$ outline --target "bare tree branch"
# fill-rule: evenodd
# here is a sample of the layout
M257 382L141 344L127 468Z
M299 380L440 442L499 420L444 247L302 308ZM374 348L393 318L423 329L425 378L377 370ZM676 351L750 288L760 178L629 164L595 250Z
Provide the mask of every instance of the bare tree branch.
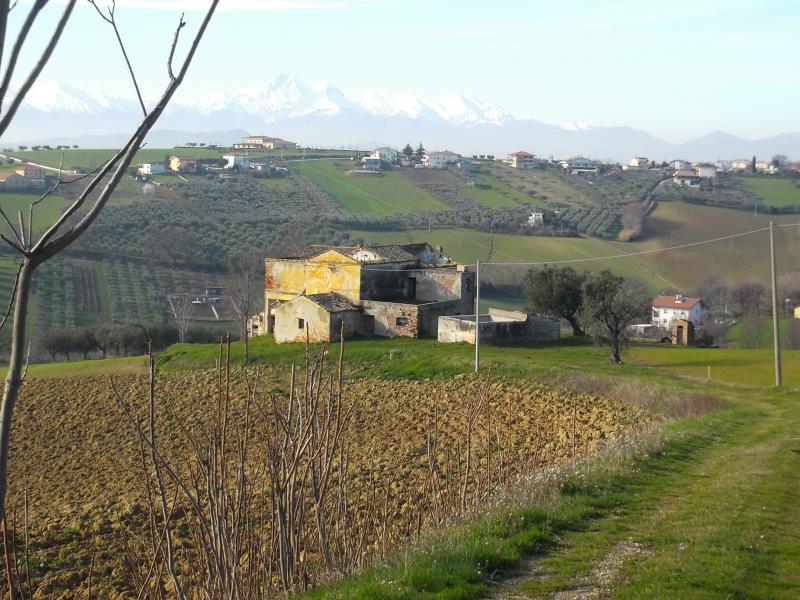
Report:
M175 79L172 66L175 51L178 43L181 30L186 24L184 20L184 13L182 13L180 19L179 24L175 32L173 41L169 55L167 65L168 72L170 79L174 81Z
M147 116L147 110L130 60L116 22L115 16L116 0L111 0L111 6L107 8L108 16L104 14L94 0L88 0L104 20L112 26L114 32L128 69L144 116Z
M9 88L12 77L14 73L19 55L27 39L29 33L40 12L46 4L48 0L36 0L22 25L13 47L0 88L0 107L1 107ZM7 19L7 14L3 16Z
M30 251L35 254L40 253L44 261L69 245L89 227L103 208L152 127L159 118L185 77L186 73L213 14L220 0L212 0L212 4L195 36L193 42L177 76L171 80L161 98L151 112L146 115L124 148L120 150L98 174L78 199L44 235ZM48 243L49 238L53 236L59 227L77 210L82 206L89 194L112 169L116 164L116 170L91 209L78 224L58 238ZM171 52L173 54L180 29L186 25L182 17L175 36Z
M8 20L8 16L12 9L17 4L14 1L14 6L9 6L9 0L0 0L0 65L2 63Z
M59 40L75 6L76 0L68 0L67 4L57 25L47 45L43 51L39 59L18 91L5 115L0 120L0 137L4 134L15 115L25 97L35 82L49 60ZM47 0L37 0L37 2L44 2Z
M152 111L144 117L123 148L106 163L89 182L81 195L45 234L31 247L15 243L0 233L0 237L24 256L21 263L14 303L14 321L8 367L0 410L0 523L6 515L5 504L8 487L8 466L13 416L22 382L27 334L27 323L33 273L38 266L65 248L85 232L103 209L147 135L163 112L184 78L207 27L220 1L211 0L210 6L196 34L177 76L172 77L161 98ZM16 95L7 112L0 120L0 136L4 133L25 97L50 58L72 13L76 0L67 0L67 5L46 47ZM60 228L86 201L91 193L112 170L113 173L87 213L79 222L57 237ZM179 31L185 24L182 17L170 53L170 63L174 54ZM20 235L13 231L19 242Z
M32 226L35 206L39 204L56 190L63 181L63 171L64 153L62 152L57 181L44 193L35 201L31 203L29 207L28 238L29 244L33 245L33 239Z
M2 216L5 221L14 235L21 247L14 244L9 243L16 248L21 252L25 252L23 251L24 245L21 238L14 225L13 225L3 209L0 204L0 216ZM7 241L3 235L1 238Z
M6 322L12 311L14 301L16 294L22 263L16 273L14 284L10 296L8 309L0 322L0 330L1 332Z

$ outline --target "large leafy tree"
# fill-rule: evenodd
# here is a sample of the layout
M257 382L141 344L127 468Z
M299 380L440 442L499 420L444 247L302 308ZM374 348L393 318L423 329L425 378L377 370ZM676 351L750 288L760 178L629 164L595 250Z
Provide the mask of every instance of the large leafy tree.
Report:
M531 308L537 312L566 320L570 325L575 336L585 335L580 320L583 304L583 292L582 288L585 280L585 275L578 273L571 267L556 268L551 266L543 269L529 271L526 277L525 284L526 295Z
M604 269L599 274L588 277L584 285L584 312L590 325L597 336L607 344L611 350L611 363L622 363L621 356L622 345L625 339L625 330L630 325L648 314L650 297L644 285L636 280L627 280Z

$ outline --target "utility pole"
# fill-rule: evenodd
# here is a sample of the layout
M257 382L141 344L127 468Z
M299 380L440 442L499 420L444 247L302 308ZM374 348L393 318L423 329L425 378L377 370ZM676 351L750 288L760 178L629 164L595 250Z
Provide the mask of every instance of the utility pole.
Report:
M479 306L480 300L480 261L479 258L476 262L476 281L475 304L475 362L474 367L475 373L478 373L480 361L480 333L479 324L480 310Z
M772 297L773 331L774 344L775 378L775 385L780 386L782 382L780 348L779 325L779 320L776 279L776 263L774 241L774 234L775 226L773 221L770 221L770 249L771 271Z

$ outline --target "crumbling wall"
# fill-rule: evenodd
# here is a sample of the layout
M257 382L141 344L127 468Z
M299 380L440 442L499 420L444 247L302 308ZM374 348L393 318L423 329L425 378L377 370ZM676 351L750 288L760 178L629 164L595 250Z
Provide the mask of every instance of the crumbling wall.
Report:
M265 264L265 297L281 300L289 300L302 293L308 294L336 293L356 303L360 300L360 277L361 265L352 259L334 251L329 251L309 260L295 259L266 259Z
M449 268L419 269L414 272L417 279L417 300L434 302L456 300L460 302L458 313L465 314L474 312L475 280L475 272L461 270Z
M418 305L393 302L370 301L361 302L363 313L375 317L375 330L374 335L385 337L418 337L419 325L419 314Z
M368 265L361 268L360 299L369 300L408 299L410 294L410 289L408 281L410 271L392 270L390 265L376 265L372 267Z
M448 317L443 317L438 320L437 341L444 343L464 343L475 344L475 333L474 320L461 319Z
M419 306L419 324L418 337L437 337L440 317L455 315L460 313L461 304L460 300L450 300L452 301L438 302L427 304L423 304Z
M344 325L344 335L345 339L362 334L362 327L363 321L361 312L356 310L333 313L330 317L330 335L331 341L339 341L342 330L342 325Z

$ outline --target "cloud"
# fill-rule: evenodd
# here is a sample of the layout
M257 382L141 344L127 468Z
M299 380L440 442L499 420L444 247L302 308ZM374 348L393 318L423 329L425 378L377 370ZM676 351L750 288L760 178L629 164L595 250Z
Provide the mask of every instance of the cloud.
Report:
M356 2L336 0L221 0L218 11L282 11L305 10L330 10L353 8ZM208 0L117 0L116 4L120 8L154 10L185 11L205 11L209 5ZM106 3L111 4L103 0L99 0L98 5L102 8Z

